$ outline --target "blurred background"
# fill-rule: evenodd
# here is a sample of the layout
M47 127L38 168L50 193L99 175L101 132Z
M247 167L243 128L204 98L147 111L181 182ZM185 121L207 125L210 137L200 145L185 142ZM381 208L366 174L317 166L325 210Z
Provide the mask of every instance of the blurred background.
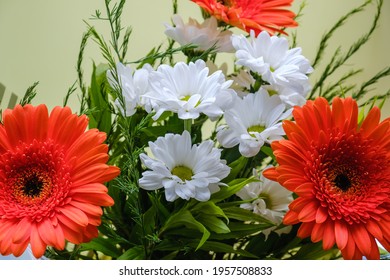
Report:
M22 97L28 87L39 81L37 88L38 94L33 103L46 103L50 109L56 105L62 105L63 99L68 89L77 79L76 63L82 35L87 29L86 21L97 29L108 41L109 37L109 28L107 23L90 19L96 10L101 10L104 16L104 0L59 0L55 1L43 0L0 0L0 84L0 98L3 91L4 98L1 108L5 108L13 93ZM130 61L144 57L152 48L166 41L164 23L170 23L172 12L172 0L128 0L124 9L122 21L123 26L132 26L133 30L129 44L128 59ZM325 1L307 0L303 15L299 20L300 27L296 28L298 46L303 49L303 54L310 60L314 59L321 36L332 27L339 18L355 7L365 2L356 0L329 0ZM363 72L350 81L358 85L369 79L382 69L390 65L390 40L389 36L390 20L390 1L384 1L379 26L367 44L362 47L357 54L347 61L347 65L335 74L339 77L352 69L362 68ZM338 46L345 52L353 42L369 30L375 13L375 5L370 4L365 11L354 16L332 38L327 49L325 59L311 76L312 84L316 81L321 69ZM86 50L83 67L86 80L88 81L93 61L98 64L104 61L96 44L90 42ZM186 22L189 16L201 20L201 13L197 5L187 0L178 0L178 11ZM390 88L390 78L388 77L371 87L370 96L386 93ZM73 96L68 104L75 110L79 109L77 97ZM390 116L390 101L387 101L383 110L383 116ZM232 64L234 54L219 58ZM297 12L302 1L296 0L291 10Z

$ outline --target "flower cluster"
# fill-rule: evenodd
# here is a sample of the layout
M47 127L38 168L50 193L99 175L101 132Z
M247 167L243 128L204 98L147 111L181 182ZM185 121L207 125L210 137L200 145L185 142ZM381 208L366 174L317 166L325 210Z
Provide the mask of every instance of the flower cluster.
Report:
M334 85L323 91L325 77L313 87L309 78L314 69L300 47L291 46L286 28L297 26L295 13L285 9L293 0L243 1L191 0L203 10L204 22L191 18L186 22L175 8L171 24L165 24L168 45L166 50L154 49L144 58L130 64L125 60L130 31L126 31L120 45L122 2L117 7L106 0L107 18L95 17L109 21L113 34L109 45L91 26L83 42L90 36L98 43L107 62L99 75L94 67L90 88L81 87L81 114L72 113L68 107L55 107L49 115L46 105L23 104L4 111L0 128L0 254L20 256L30 248L35 257L63 258L162 259L207 258L213 259L256 258L306 258L305 253L315 251L317 258L378 259L382 255L377 243L390 250L390 139L390 118L380 120L380 108L372 106L366 116L364 110L359 111L359 100L365 92L342 98L340 92L333 93ZM232 57L233 70L217 64L216 56L223 52ZM377 96L366 103L371 105L386 96ZM315 243L322 241L322 248Z

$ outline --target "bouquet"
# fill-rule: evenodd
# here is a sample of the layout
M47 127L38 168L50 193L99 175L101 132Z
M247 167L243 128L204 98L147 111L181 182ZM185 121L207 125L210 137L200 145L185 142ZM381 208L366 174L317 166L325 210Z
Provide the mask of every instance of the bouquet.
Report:
M390 91L371 93L369 87L390 74L390 67L383 69L359 87L347 82L361 70L351 70L332 82L329 78L367 42L376 28L384 0L365 2L342 17L322 38L315 58L310 61L299 46L296 28L305 5L296 13L288 9L293 0L245 1L192 0L194 12L202 12L203 21L181 18L178 0L172 0L172 22L165 25L166 42L152 49L135 62L126 59L132 28L120 25L126 0L105 0L106 13L96 11L93 19L107 22L112 36L107 41L91 23L82 38L77 65L78 82L69 89L63 103L49 112L45 104L30 105L37 92L33 84L17 106L3 110L0 129L0 254L19 256L30 249L35 258L92 260L211 259L235 260L242 259L386 259L390 246L390 118L381 118L381 109ZM352 44L346 53L336 50L328 62L324 62L324 54L329 40L350 17L365 10L370 5L375 5L376 11L369 31ZM97 43L103 56L98 64L93 63L91 76L87 83L83 73L85 47L89 43ZM74 113L66 104L72 94L79 94L80 110ZM317 81L313 82L308 77L325 63Z

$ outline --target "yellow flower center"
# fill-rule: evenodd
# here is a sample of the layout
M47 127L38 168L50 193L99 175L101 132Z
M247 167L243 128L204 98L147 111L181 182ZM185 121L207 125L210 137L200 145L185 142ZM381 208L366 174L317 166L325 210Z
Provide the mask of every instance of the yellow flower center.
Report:
M255 125L250 127L247 129L247 133L248 132L250 136L255 137L255 132L260 133L265 130L265 127L260 125Z
M269 89L271 90L267 90L267 91L269 94L269 96L277 95L279 93L277 91L273 90Z
M187 101L188 103L188 101L191 97L191 95L187 95L182 97L181 96L180 100L185 101ZM200 103L200 99L195 106L193 107L195 107L199 106L201 102Z
M185 166L177 166L173 168L171 172L173 173L171 174L178 176L181 180L185 181L186 180L191 180L193 175L193 173L191 169Z

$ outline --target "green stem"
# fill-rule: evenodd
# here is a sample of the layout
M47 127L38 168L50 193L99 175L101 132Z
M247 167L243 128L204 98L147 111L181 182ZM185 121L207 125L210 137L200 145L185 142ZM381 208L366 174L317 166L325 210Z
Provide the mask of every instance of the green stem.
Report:
M185 120L184 121L184 130L187 130L191 135L192 120L193 119L187 119Z

